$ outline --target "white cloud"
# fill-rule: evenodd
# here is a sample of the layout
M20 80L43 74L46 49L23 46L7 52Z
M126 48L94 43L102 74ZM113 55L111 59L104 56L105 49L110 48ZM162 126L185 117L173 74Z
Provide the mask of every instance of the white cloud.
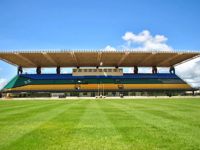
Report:
M166 43L168 39L163 35L154 35L156 36L151 35L150 31L146 30L143 30L143 31L137 34L136 34L132 32L126 32L121 38L127 42L125 46L123 46L124 48L142 50L146 51L151 50L155 50L170 51L173 49L168 45Z
M197 58L182 64L176 67L177 73L178 75L188 83L194 87L200 87L200 57Z
M0 89L1 89L7 84L8 80L4 78L0 78Z
M113 47L109 45L108 45L102 50L107 51L116 51L116 48Z
M144 43L146 41L150 40L152 38L149 31L147 30L142 31L141 33L137 34L137 35L131 32L126 32L124 36L122 38L126 41L130 41L136 43Z

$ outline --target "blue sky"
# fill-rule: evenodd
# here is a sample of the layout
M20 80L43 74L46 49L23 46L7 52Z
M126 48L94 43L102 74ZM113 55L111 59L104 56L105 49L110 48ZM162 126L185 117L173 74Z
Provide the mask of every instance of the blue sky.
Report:
M173 49L190 50L200 50L200 1L198 0L114 0L103 0L99 1L95 0L17 0L0 0L0 51L19 50L24 50L29 49L33 50L40 49L102 49L109 45L110 47L121 48L125 45L126 47L128 41L122 38L127 32L131 32L132 34L137 36L144 31L147 30L151 36L161 35L166 38L163 43ZM0 64L0 82L11 79L16 73L16 69L13 67L1 61ZM138 43L132 42L131 48L135 48Z

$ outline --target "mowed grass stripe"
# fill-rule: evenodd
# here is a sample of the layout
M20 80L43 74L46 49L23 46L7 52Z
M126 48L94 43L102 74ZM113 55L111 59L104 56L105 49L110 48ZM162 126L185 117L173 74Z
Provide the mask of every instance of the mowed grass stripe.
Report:
M133 112L132 113L128 112L121 106L113 104L113 102L108 102L106 107L103 108L106 113L115 126L115 127L123 136L127 146L127 149L156 149L165 148L167 145L162 141L168 141L172 142L172 140L174 140L169 137L165 137L161 136L166 132L162 130L157 128L156 128L152 125L143 121L144 118L138 118L138 116L135 116Z
M159 100L155 99L149 100L151 101L147 101L147 103L152 104L152 100L154 101L154 106L156 105L161 106L165 106L166 109L168 107L166 107L167 105L170 109L170 107L182 109L183 108L187 108L198 109L200 108L199 99L193 98L187 98L189 99L184 98L180 99L173 98L169 99L161 99ZM189 102L190 101L192 102Z
M158 116L175 121L176 122L183 121L183 125L191 124L194 125L193 122L197 120L193 118L198 118L200 116L199 114L199 110L184 106L185 107L179 106L182 108L176 109L167 109L169 108L168 106L164 107L153 106L153 100L152 103L147 105L148 104L139 103L140 108L141 107L143 108L141 109L137 109L148 113L152 113L152 115ZM138 105L138 104L134 104L134 105L130 104L129 107L135 107L135 105ZM126 105L128 103L124 103ZM120 103L120 104L124 104L122 103Z
M109 120L111 121L114 126L114 127L119 133L122 137L123 144L124 142L126 146L122 148L120 145L120 141L117 149L148 149L152 148L152 144L153 143L145 142L146 139L149 139L149 132L146 132L147 125L142 122L142 121L131 115L123 111L119 108L115 106L113 106L111 101L101 101L101 108L104 112ZM142 130L143 132L140 131Z
M50 103L54 104L58 102L59 101L51 100L13 100L15 101L9 100L3 100L5 101L0 101L1 104L0 109L0 113L9 112L16 109L21 109L39 105L52 104ZM13 101L13 105L12 103ZM7 105L8 104L10 105Z
M177 99L176 101L172 100L161 100L157 101L155 100L151 100L145 101L147 100L140 101L138 102L137 100L133 103L129 101L131 104L128 106L132 107L130 106L134 107L137 106L137 109L140 110L146 111L147 113L151 113L154 115L164 117L167 119L170 119L174 121L182 122L182 124L188 124L189 126L200 127L200 122L196 122L196 118L199 118L200 116L199 112L200 112L196 107L193 107L185 105L185 102L191 103L195 102L196 104L196 100L195 99L189 100L181 99L183 100L178 100L178 106L176 103ZM127 102L122 102L119 104L130 104ZM184 105L180 105L183 101ZM197 106L199 106L198 102L196 105ZM133 104L135 105L132 105Z
M174 136L168 136L168 135L165 130L164 130L158 126L154 125L157 123L153 121L155 120L149 120L152 122L149 122L147 117L149 117L144 115L141 116L137 111L133 110L130 110L125 107L123 107L120 105L112 105L117 108L119 113L124 114L124 118L121 120L128 120L128 122L124 122L123 124L128 124L132 125L132 124L129 118L132 118L134 123L138 122L138 126L137 124L133 126L123 126L118 128L121 128L122 132L127 132L124 134L130 138L129 140L133 142L134 143L136 142L138 146L140 146L135 149L160 149L169 147L168 143L173 143L174 139ZM115 124L119 124L121 123L117 123ZM144 109L145 108L141 109L144 110Z
M99 150L106 149L115 149L115 150L119 149L123 149L126 147L126 143L124 143L121 134L116 130L114 125L110 121L102 110L97 100L91 100L89 103L85 112L82 116L79 123L74 129L70 137L71 141L69 143L69 148L67 149L86 149L84 150L91 149Z
M15 102L13 105L5 105L8 103L2 103L2 105L0 107L0 113L8 112L16 109L20 109L23 108L21 109L26 108L30 106L37 105L39 104L31 102L26 102L20 103L20 102L16 104Z
M163 143L166 143L168 147L178 149L181 147L183 147L187 149L198 149L200 146L199 137L200 139L200 132L199 128L185 124L176 120L172 120L164 116L158 116L156 115L145 111L145 109L137 109L137 107L134 107L133 103L119 104L119 102L114 101L116 102L111 104L114 105L129 114L139 119L150 126L154 127L157 131L158 129L158 133L162 133L166 136L161 135L160 137L168 137L169 140L163 140ZM143 106L141 101L140 105L144 107L146 106L146 104L144 105ZM153 140L153 142L155 141L157 140Z
M27 115L25 114L22 116L17 119L19 120L9 120L11 121L6 123L8 124L1 128L0 133L0 149L4 148L3 149L14 141L31 131L38 127L43 123L54 117L63 111L65 110L59 108L66 107L65 105L70 106L72 106L67 103L62 102L58 103L55 102L55 104L51 103L49 104L41 105L40 108L33 109L33 110L28 112Z
M1 111L0 114L4 114L0 116L1 119L6 118L8 118L9 116L13 117L11 116L17 116L19 114L24 114L28 111L30 110L31 111L33 109L39 108L51 105L55 105L57 103L53 104L55 103L45 103L43 104L39 103L39 105L35 103L31 103L24 105L17 107L18 106L10 108L6 110Z
M44 122L26 134L19 138L14 142L7 147L5 148L7 149L11 149L15 150L21 149L19 150L37 149L46 150L51 149L56 150L64 149L68 149L69 145L68 143L71 141L71 133L72 135L74 129L79 122L80 117L84 114L85 108L87 105L88 101L78 101L78 102L65 105L64 103L64 105L60 107L56 107L54 111L47 114L51 117L55 110L56 112L56 116L54 113L53 117L48 118L48 120Z
M10 113L10 111L2 113L0 114L2 114L0 118L1 122L0 121L0 131L4 129L4 128L2 129L1 127L3 126L7 128L11 125L12 126L16 124L19 124L21 120L23 122L25 118L31 117L32 116L36 114L34 113L39 113L43 111L47 108L56 107L54 106L59 105L61 104L54 102L56 103L42 103L38 105L31 105L26 108L20 109L17 108L13 110ZM4 126L5 125L7 126Z

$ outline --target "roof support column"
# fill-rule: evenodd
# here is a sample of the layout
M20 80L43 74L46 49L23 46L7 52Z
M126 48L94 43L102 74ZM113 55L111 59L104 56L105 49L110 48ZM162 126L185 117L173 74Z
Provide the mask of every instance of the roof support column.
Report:
M41 74L41 67L39 65L36 69L36 73L39 74Z
M154 66L152 68L152 72L153 74L157 74L158 73L157 68L158 67Z
M20 66L18 66L18 72L17 73L18 75L23 73L23 68Z
M138 67L136 66L134 66L134 74L138 74Z
M169 72L171 73L169 74L175 74L175 70L174 66L170 66Z
M60 74L61 71L60 66L57 66L56 71L57 74Z

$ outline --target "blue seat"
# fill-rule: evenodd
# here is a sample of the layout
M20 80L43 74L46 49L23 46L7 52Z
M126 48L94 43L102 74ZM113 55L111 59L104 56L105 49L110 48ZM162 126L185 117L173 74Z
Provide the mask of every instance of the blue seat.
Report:
M43 80L65 80L70 79L68 80L79 79L103 79L107 78L116 79L148 79L180 79L177 75L173 74L166 73L152 74L130 74L126 73L122 76L72 76L72 74L39 74L41 75L35 74L23 74L19 75L19 76L32 79Z

